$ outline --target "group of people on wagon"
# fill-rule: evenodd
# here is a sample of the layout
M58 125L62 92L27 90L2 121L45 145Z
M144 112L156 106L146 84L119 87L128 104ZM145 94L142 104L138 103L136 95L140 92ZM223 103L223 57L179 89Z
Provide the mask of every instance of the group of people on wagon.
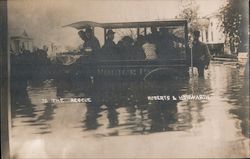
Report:
M91 57L95 59L108 60L146 60L167 59L171 59L178 58L178 54L180 51L181 47L176 45L176 43L183 44L184 40L175 36L169 32L168 28L159 28L159 30L155 27L151 27L151 33L147 35L138 35L137 39L134 42L134 39L128 36L124 36L117 44L114 41L114 36L115 32L112 30L108 30L106 34L104 46L100 47L99 40L95 37L92 29L88 27L85 31L78 31L79 35L84 42L83 49L86 54L90 53ZM194 31L194 39L191 46L188 50L188 54L190 54L190 48L193 48L193 66L198 67L199 76L204 76L204 69L208 67L210 60L210 52L206 44L199 41L200 33L199 31Z
M107 31L104 45L101 47L98 39L94 35L92 28L86 28L85 32L82 30L78 32L79 35L84 42L83 49L86 54L91 53L95 58L105 60L147 60L166 59L175 58L177 55L177 49L175 46L174 40L180 42L180 39L169 33L168 28L159 28L159 32L156 27L151 27L151 33L147 35L139 35L135 41L132 37L126 36L122 37L120 41L116 44L114 41L115 32L111 29Z

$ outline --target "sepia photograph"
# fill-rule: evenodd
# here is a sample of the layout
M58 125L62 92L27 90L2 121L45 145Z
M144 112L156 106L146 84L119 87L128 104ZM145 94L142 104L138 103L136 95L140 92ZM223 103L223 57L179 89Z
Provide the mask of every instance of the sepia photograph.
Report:
M87 0L0 0L0 14L1 94L1 159L57 159L102 158L250 158L249 67L249 0Z

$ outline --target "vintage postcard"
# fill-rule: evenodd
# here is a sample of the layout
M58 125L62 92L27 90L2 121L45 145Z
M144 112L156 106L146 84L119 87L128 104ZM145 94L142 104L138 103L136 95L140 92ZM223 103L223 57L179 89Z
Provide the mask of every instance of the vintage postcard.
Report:
M0 2L1 6L1 115L1 138L2 158L24 159L59 158L245 158L250 157L250 135L249 96L249 9L248 0L142 0L42 0L9 0Z

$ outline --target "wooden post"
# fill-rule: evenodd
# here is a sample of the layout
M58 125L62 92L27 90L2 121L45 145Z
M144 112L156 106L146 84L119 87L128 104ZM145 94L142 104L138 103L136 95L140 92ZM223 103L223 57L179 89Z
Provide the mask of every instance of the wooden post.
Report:
M138 26L137 31L137 39L140 34L140 28Z
M193 77L193 46L191 44L191 71Z
M106 41L106 33L107 29L105 27L104 30L104 45Z
M189 44L188 46L189 43L188 34L188 26L187 22L185 22L185 26L184 30L185 34L185 42L186 56L187 56ZM192 46L190 47L191 51L190 59L191 69L191 73L193 77L193 53Z
M147 28L145 26L144 31L144 35L148 34L147 33Z
M1 70L0 69L1 77L1 94L0 98L1 106L1 158L4 159L9 159L10 157L10 147L9 136L10 120L11 120L10 115L10 111L9 90L9 62L8 47L7 38L8 40L7 31L8 33L7 26L7 0L2 0L4 1L0 1L0 27L1 25L0 34L0 56L1 56L0 60Z

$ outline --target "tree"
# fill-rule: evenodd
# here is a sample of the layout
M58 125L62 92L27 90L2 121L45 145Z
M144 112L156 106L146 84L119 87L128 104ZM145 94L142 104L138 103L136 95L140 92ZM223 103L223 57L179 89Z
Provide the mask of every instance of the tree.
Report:
M182 6L181 5L180 15L179 13L178 18L187 19L189 26L189 32L191 33L195 30L200 30L202 26L201 25L199 22L198 12L199 8L199 7L195 1L193 0L189 0L187 1L183 1L181 2Z
M228 0L227 4L223 7L220 10L220 16L222 23L221 28L223 28L223 33L229 38L226 38L226 42L229 43L230 47L230 51L233 53L237 53L239 51L244 51L244 52L248 51L248 43L249 29L248 31L249 26L248 19L249 19L248 14L249 16L248 9L248 0Z

